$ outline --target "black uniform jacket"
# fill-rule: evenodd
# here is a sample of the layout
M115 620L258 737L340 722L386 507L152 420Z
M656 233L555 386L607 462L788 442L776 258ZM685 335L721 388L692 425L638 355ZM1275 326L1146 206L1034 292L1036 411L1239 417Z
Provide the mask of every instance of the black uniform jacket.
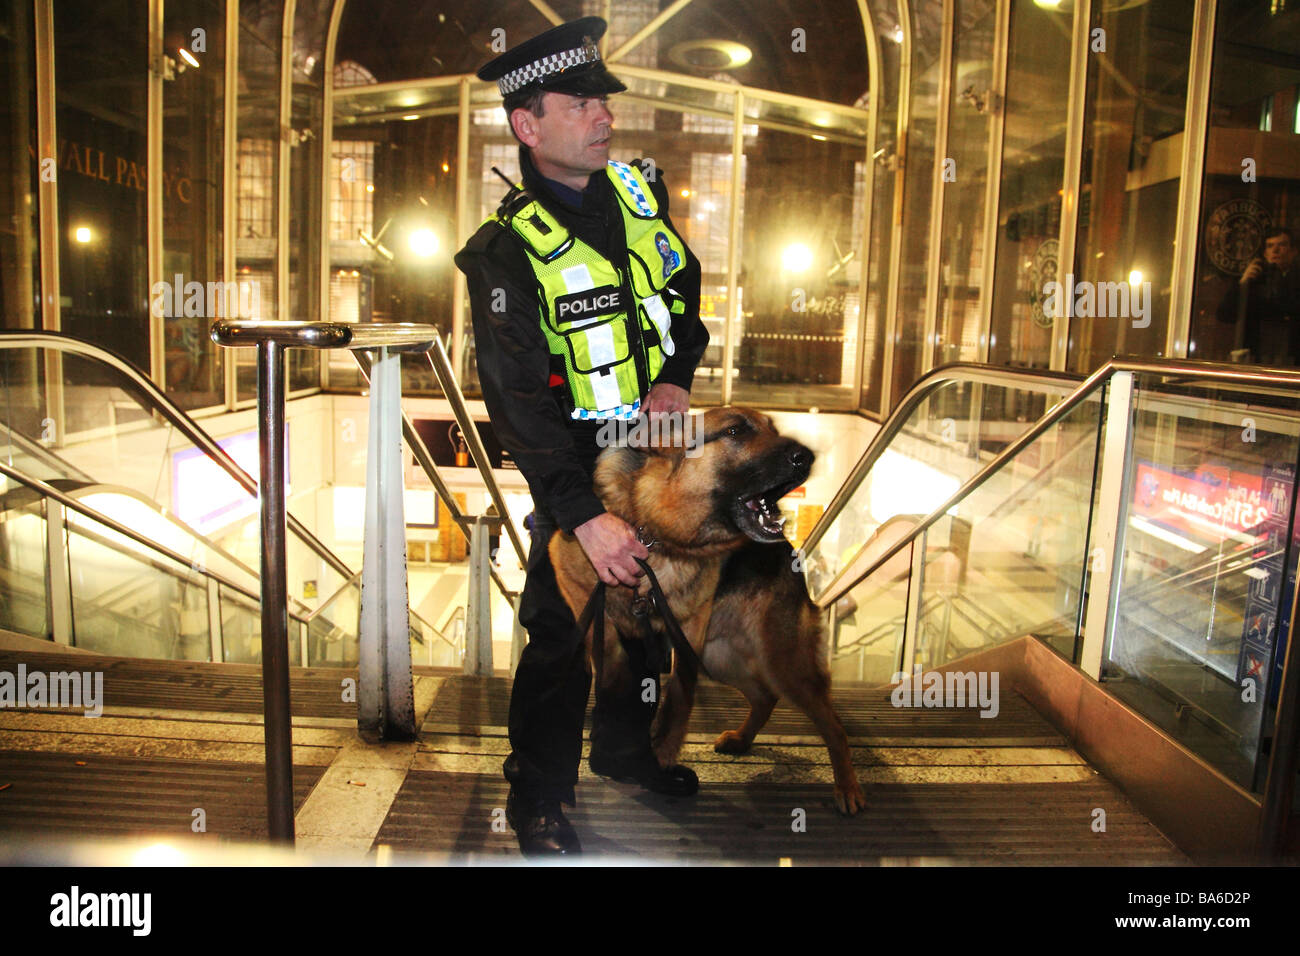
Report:
M605 511L592 488L591 476L597 454L596 435L603 423L572 420L567 387L557 381L561 366L553 365L541 322L541 293L520 238L494 221L485 222L455 258L456 266L467 276L479 374L484 400L496 434L526 477L536 507L551 515L567 532ZM559 198L534 167L527 149L519 149L523 184L568 230L617 264L623 259L626 241L619 200L604 170L592 173L578 209ZM708 334L699 318L701 265L688 248L686 268L671 280L671 287L686 300L685 313L673 316L670 332L675 349L654 381L690 389L695 369L708 343ZM662 217L668 221L668 193L659 171L650 185Z

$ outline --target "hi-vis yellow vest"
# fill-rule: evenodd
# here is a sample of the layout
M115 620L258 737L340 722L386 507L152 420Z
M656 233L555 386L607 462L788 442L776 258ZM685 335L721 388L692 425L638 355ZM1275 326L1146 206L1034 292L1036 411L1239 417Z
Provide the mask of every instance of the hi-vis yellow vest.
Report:
M541 325L551 353L564 361L566 383L574 405L574 419L635 418L639 404L663 365L664 357L675 353L670 331L671 316L684 312L686 302L668 286L672 277L686 266L685 244L660 216L656 200L638 168L611 161L605 169L620 200L627 241L627 265L630 287L621 269L568 230L526 193L510 212L498 211L497 221L513 230L523 241L535 276L542 291Z

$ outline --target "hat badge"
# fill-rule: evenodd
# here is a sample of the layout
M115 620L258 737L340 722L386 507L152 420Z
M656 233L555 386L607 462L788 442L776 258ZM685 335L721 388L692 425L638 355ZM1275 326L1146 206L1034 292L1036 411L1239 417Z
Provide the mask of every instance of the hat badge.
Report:
M599 54L597 46L590 36L583 36L582 38L585 61L589 62L594 61L599 59Z

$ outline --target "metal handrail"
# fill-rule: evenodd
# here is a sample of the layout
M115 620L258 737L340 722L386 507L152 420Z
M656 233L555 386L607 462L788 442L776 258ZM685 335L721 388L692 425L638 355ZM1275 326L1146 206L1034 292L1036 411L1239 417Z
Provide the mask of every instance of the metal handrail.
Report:
M0 331L0 349L32 347L47 347L97 360L121 372L144 393L154 407L169 423L219 465L252 496L258 496L258 483L239 466L232 457L202 430L198 428L184 411L174 404L156 384L127 361L109 350L79 340L62 333L17 331ZM354 572L324 544L290 514L287 518L288 527L315 553L346 579Z
M449 359L441 341L436 341L428 353L429 360L445 396L449 402L475 464L487 487L490 496L513 544L520 564L527 564L525 548L512 521L495 477L483 443L473 420Z
M1118 371L1152 375L1174 375L1247 385L1262 384L1287 386L1300 391L1300 372L1282 369L1254 369L1237 365L1187 360L1147 360L1116 357L1106 362L1088 377L1068 396L1051 408L1031 427L996 456L867 568L846 582L842 575L833 580L814 600L821 607L826 607L910 545L951 509L980 487L1007 462L1085 401ZM901 416L914 408L914 404L907 408L902 405L894 415ZM865 475L856 469L853 476L860 482Z
M1076 385L1082 377L1068 373L1039 370L1001 368L973 363L951 363L935 369L920 378L905 395L900 403L882 425L801 546L809 554L839 515L867 473L907 422L913 412L938 389L956 382L1014 387L1022 383L1027 386Z

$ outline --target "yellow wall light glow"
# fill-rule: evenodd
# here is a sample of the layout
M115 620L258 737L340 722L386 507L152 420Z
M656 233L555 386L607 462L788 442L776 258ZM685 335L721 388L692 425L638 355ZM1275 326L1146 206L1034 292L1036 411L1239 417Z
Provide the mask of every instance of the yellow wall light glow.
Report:
M421 257L433 257L439 250L439 240L433 230L426 228L419 228L411 231L408 242L411 253Z
M806 270L813 264L813 251L803 243L792 243L783 249L781 262L784 270L790 272L801 272Z

